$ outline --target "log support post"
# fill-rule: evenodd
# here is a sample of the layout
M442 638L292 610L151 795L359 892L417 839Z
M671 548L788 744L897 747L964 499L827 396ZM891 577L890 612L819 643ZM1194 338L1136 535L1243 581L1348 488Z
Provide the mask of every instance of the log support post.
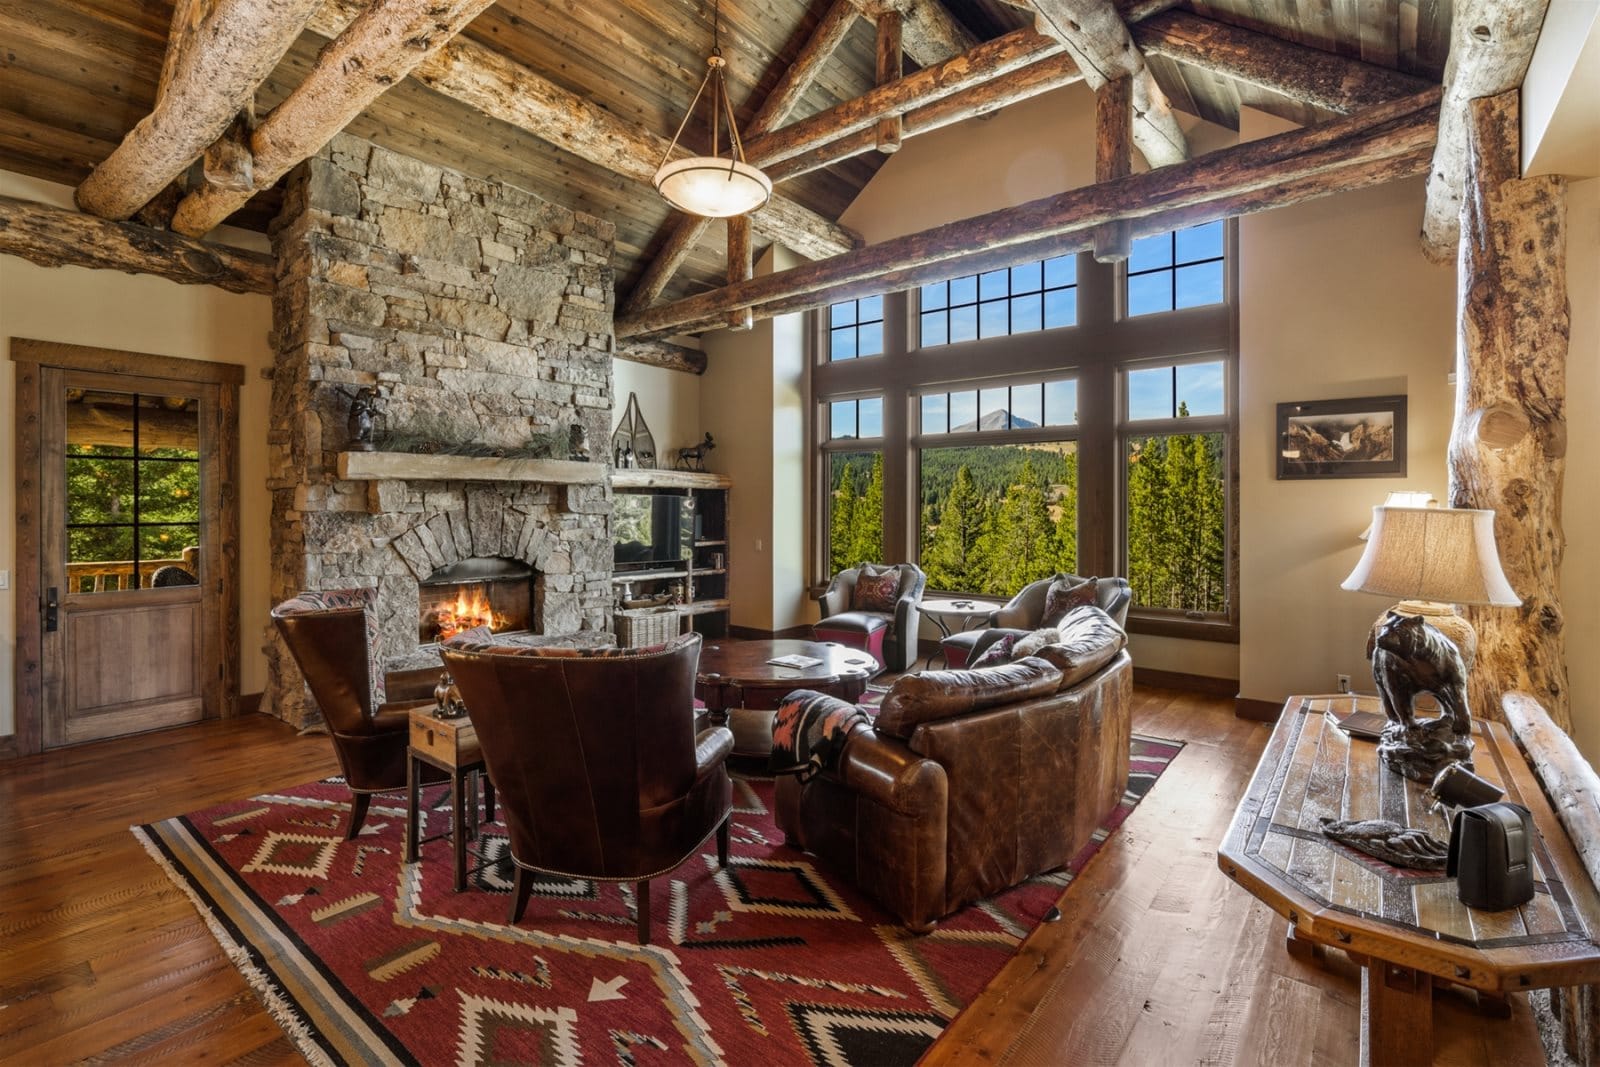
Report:
M1456 411L1449 452L1451 506L1494 509L1496 538L1504 572L1523 602L1520 608L1469 607L1465 613L1479 633L1479 652L1469 686L1470 705L1480 716L1499 716L1501 694L1514 689L1534 695L1563 729L1571 730L1560 594L1560 567L1565 541L1560 521L1566 447L1565 374L1569 335L1569 310L1565 282L1566 234L1565 183L1558 177L1519 178L1519 114L1517 90L1469 102L1466 177L1460 221Z
M1109 182L1131 174L1132 133L1132 78L1125 76L1104 83L1096 92L1096 182ZM1131 243L1130 228L1124 219L1097 227L1093 235L1094 256L1097 262L1106 263L1120 262L1128 258Z
M726 219L727 239L727 283L731 285L750 280L753 276L753 249L750 220L747 215ZM728 327L733 330L750 330L754 325L753 310L747 306L729 311L727 318Z
M876 79L879 87L898 80L903 76L903 16L898 10L886 10L879 17L877 23ZM879 153L890 154L897 151L901 147L903 122L900 114L879 119L876 130L876 146Z

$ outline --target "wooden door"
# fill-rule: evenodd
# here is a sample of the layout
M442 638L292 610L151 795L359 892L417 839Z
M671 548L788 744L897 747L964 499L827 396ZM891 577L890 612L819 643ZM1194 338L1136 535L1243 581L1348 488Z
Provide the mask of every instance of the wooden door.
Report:
M37 705L19 699L19 726L32 710L41 747L49 748L186 723L232 711L237 702L236 516L232 515L234 449L233 389L224 383L85 369L76 366L39 366L28 384L36 384L36 496L19 479L19 532L27 535L30 516L37 516L37 537L19 537L19 578L36 574L37 619L26 621L20 595L18 610L26 670L28 636L37 642Z

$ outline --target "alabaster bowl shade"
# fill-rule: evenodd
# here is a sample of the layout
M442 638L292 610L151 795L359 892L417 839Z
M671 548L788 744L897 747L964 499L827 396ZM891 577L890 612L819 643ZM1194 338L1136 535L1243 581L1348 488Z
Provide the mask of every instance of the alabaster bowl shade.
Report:
M1494 512L1487 510L1379 506L1373 507L1373 522L1363 555L1341 588L1405 599L1454 604L1517 606L1522 602L1507 581L1500 564L1493 528Z
M713 218L724 218L743 215L763 207L771 197L772 183L760 170L741 161L701 156L676 160L663 165L655 175L654 184L660 195L676 208L690 214Z

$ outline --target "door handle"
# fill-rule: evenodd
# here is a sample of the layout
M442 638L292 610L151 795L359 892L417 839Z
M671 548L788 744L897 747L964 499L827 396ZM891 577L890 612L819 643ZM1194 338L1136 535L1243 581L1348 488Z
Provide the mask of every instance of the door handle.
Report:
M59 602L58 589L54 587L47 588L44 604L44 632L56 632L59 627Z

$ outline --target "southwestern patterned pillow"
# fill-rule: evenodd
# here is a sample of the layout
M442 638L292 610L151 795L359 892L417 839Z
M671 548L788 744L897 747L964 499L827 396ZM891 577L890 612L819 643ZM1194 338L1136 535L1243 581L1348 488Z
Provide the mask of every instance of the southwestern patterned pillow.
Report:
M770 774L796 774L803 783L820 771L836 771L845 745L851 735L870 726L871 720L865 710L834 697L807 690L796 690L787 696L775 715L772 750L767 768Z
M978 669L1010 662L1013 658L1014 650L1020 635L1015 633L1008 633L995 640L973 663L967 665L969 669Z
M1056 628L1071 610L1078 607L1098 605L1098 579L1093 577L1074 582L1071 578L1062 577L1055 580L1047 590L1041 624L1043 628Z
M851 609L855 611L878 613L892 613L896 610L901 575L897 569L874 570L864 566L858 576L852 592Z
M369 609L377 601L377 588L365 587L335 590L304 591L274 608L274 614L287 616L320 612L358 609L363 612L367 636L369 689L373 711L386 702L386 678L380 653L381 635L377 614Z

